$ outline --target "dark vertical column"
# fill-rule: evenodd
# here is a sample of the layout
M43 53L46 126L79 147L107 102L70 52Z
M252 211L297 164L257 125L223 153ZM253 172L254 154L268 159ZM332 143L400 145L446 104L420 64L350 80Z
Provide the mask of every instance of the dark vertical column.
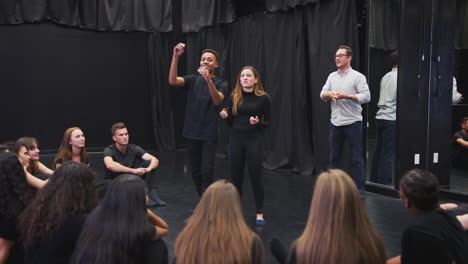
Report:
M430 44L431 28L431 2L424 0L401 0L401 11L400 36L399 50L400 60L398 72L397 113L397 148L395 178L395 187L398 188L399 181L402 174L409 169L415 168L426 169L428 160L427 149L427 135L428 119L427 115L428 107L429 79Z
M455 24L456 0L433 0L432 7L433 20L432 43L432 54L430 62L430 66L431 70L428 112L429 119L428 134L428 170L432 172L439 177L439 181L442 187L449 187L450 163L450 146L452 114L451 100L452 98L452 82L454 74L454 50Z

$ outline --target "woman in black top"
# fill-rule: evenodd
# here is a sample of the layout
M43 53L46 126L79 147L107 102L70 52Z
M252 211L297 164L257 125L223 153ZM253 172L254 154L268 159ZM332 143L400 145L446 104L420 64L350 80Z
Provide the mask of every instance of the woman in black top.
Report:
M102 264L121 263L129 264L150 263L157 264L168 263L167 247L160 238L168 233L168 226L163 220L147 209L148 198L145 189L145 183L140 176L132 174L122 174L113 180L103 200L90 214L87 218L70 263Z
M94 175L86 165L76 162L66 162L58 169L53 174L46 185L36 193L36 197L20 215L18 223L18 227L25 249L25 263L67 263L73 252L77 240L85 220L85 216L96 206L97 200L95 190L93 185Z
M230 163L230 171L233 182L241 195L242 193L243 174L245 163L247 164L256 202L256 225L265 225L263 213L264 190L262 176L263 148L262 130L270 124L270 99L268 95L264 90L257 70L251 66L244 66L239 73L237 83L229 99L227 107L220 112L220 116L227 121L228 125L232 128L229 153Z
M19 247L15 247L15 243L17 240L16 224L17 218L27 203L31 200L33 193L27 182L25 173L22 165L15 154L11 152L7 153L0 153L0 239L0 263L22 263L22 256L21 251L18 251Z
M89 161L88 155L86 151L85 144L85 137L83 131L78 127L72 127L67 129L64 133L63 139L56 156L54 159L52 166L54 170L58 168L61 164L67 161L71 161L81 162L88 165Z

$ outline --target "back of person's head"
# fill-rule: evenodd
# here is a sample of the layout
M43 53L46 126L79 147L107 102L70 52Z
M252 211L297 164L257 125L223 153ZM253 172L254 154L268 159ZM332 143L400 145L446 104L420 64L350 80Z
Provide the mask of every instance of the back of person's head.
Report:
M414 169L405 173L402 178L400 182L400 192L403 199L408 201L407 208L415 208L422 211L431 211L439 207L439 184L437 179L432 173L418 169Z
M398 65L399 63L399 50L397 50L393 51L390 55L391 61L393 66Z
M155 228L149 222L147 217L145 185L144 181L139 177L131 174L123 174L113 180L108 189L105 196L99 205L88 216L77 244L72 259L72 263L142 263L144 246L155 234Z
M15 218L29 201L31 199L32 193L28 184L27 185L26 176L23 167L14 152L7 152L5 153L0 153L0 214L5 218Z
M31 247L40 241L52 238L63 223L68 215L76 214L81 215L86 215L97 205L97 199L94 184L95 174L85 165L81 163L71 161L65 163L57 169L49 179L46 185L38 191L35 198L27 207L20 216L19 223L20 234L26 247Z
M177 238L174 247L175 257L178 263L190 264L193 263L251 263L251 253L254 239L259 240L257 236L250 230L245 221L242 213L239 194L235 186L227 180L219 180L208 187L204 193L200 201L192 215L187 221L186 225ZM263 247L254 249L261 256L263 256Z
M7 140L9 141L5 141L1 143L5 148L6 149L2 152L7 152L6 150L8 150L8 152L13 152L15 151L15 144L16 142L12 140Z
M112 136L114 136L116 131L119 129L127 128L126 124L123 123L123 122L120 122L113 124L111 128L111 132Z
M9 152L10 151L7 145L5 144L0 144L0 152Z
M303 233L298 239L295 244L298 263L329 263L333 264L344 263L385 263L385 254L382 241L380 237L370 223L361 201L355 184L351 177L343 171L338 169L332 169L320 174L316 181L307 224Z

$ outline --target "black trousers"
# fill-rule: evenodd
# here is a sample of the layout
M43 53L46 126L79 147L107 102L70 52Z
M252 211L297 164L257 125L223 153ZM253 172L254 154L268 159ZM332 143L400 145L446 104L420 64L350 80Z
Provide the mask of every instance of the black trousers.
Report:
M257 214L263 213L264 193L264 189L262 173L263 151L263 140L260 131L250 131L246 132L236 131L232 131L230 139L229 151L230 169L231 179L241 195L242 195L242 188L244 175L243 175L245 164L247 164L249 175L253 189L254 197L255 197L256 209Z
M203 140L187 139L188 146L189 160L191 168L191 172L192 176L198 195L201 197L205 190L213 183L214 179L214 166L215 162L216 142L215 140Z

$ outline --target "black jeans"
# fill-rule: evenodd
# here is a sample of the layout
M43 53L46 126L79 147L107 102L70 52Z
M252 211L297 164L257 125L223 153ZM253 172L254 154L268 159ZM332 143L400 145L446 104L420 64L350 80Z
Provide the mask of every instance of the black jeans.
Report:
M214 179L214 166L215 162L216 142L215 140L203 140L187 139L188 147L189 160L191 168L191 172L192 176L198 195L201 197L205 190L213 183Z
M242 188L244 175L243 175L245 164L247 164L249 175L253 189L256 205L256 210L257 214L263 213L264 193L264 189L262 173L263 151L263 142L260 131L254 131L244 132L232 131L230 142L230 151L229 155L230 165L230 172L232 180L241 195L242 195Z

